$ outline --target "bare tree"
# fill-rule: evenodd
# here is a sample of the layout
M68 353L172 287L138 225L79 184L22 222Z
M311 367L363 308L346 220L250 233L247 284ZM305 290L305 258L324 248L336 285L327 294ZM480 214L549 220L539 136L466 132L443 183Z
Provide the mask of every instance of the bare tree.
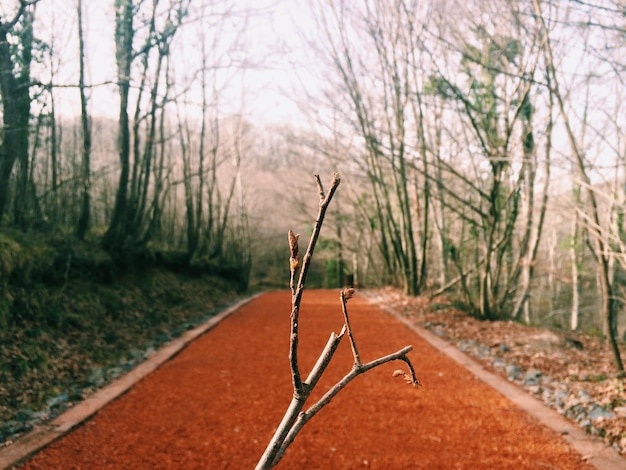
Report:
M416 92L412 73L415 57L411 48L416 29L413 23L419 9L416 1L396 1L391 9L388 3L380 1L367 3L363 8L332 1L319 3L317 12L327 48L322 52L338 76L337 88L341 97L336 109L346 106L343 118L349 129L357 134L362 144L362 156L355 160L369 181L372 204L369 210L373 216L379 235L379 247L387 274L397 279L408 294L417 295L424 280L420 277L426 273L426 250L428 237L428 191L423 194L424 206L418 210L413 205L422 189L422 182L417 179L419 173L411 171L412 162L424 146L416 135L414 117L419 120L419 112L411 108L411 101ZM373 54L364 53L366 44ZM422 132L417 124L417 133Z
M158 0L153 0L151 8L143 10L141 2L136 3L132 0L116 0L116 29L115 34L118 75L118 86L120 97L119 128L119 146L120 174L112 219L104 239L105 246L113 249L126 247L130 244L145 243L150 233L148 215L149 188L151 187L159 114L163 109L165 102L159 94L162 86L168 87L169 83L161 84L162 77L165 72L165 60L169 54L172 42L188 11L189 0L180 0L162 10ZM133 65L136 61L140 72L133 118L130 118L130 96ZM139 37L136 23L143 23L144 38ZM141 40L143 44L136 51L134 43Z
M556 68L551 38L551 31L547 24L543 8L538 0L533 0L534 11L537 19L542 29L542 44L545 58L546 68L551 80L550 92L554 95L560 115L564 125L570 147L574 157L578 177L586 193L589 204L586 213L588 230L594 243L594 256L597 262L597 266L601 293L602 318L609 345L614 357L616 368L620 371L624 370L623 364L617 340L617 318L616 287L611 274L611 249L602 227L604 226L600 216L600 206L589 173L589 169L585 155L580 143L576 136L571 117L566 108L564 94L561 83L561 79Z
M459 272L458 280L467 306L478 315L487 319L519 314L523 310L527 311L532 267L537 254L547 202L549 174L549 145L544 160L544 183L541 199L536 202L535 193L538 158L535 139L533 81L538 59L536 33L520 23L521 13L512 7L507 11L500 5L456 5L460 21L468 21L467 30L450 29L449 19L442 13L438 29L431 27L428 34L441 45L453 62L447 64L430 52L437 73L430 76L430 91L456 105L450 118L457 122L459 131L449 137L460 153L470 158L452 164L449 157L439 158L436 166L439 170L438 199L456 221L449 228L457 233L453 236L444 236L442 245ZM490 8L497 8L500 20L490 26L474 21ZM522 222L520 215L523 208L526 216ZM476 159L479 154L484 160Z
M120 173L115 200L115 204L110 224L103 241L105 245L112 249L116 249L123 245L127 234L128 204L128 188L130 177L130 160L131 150L130 121L128 113L131 78L131 68L135 55L133 44L135 29L133 21L135 14L135 8L133 0L115 0L115 36L117 69L119 96L120 98L118 124L119 133L118 138L120 169Z

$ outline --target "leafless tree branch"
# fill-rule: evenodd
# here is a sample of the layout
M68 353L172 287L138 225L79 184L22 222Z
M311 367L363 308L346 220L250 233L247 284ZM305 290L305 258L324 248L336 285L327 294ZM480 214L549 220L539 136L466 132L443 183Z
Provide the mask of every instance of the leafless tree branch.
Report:
M273 468L280 460L303 426L357 376L380 365L397 360L405 362L409 369L409 373L400 371L407 381L416 387L420 385L407 354L412 350L412 346L407 346L396 352L364 364L361 363L357 345L350 324L347 303L354 294L354 289L348 288L341 291L340 298L344 320L344 324L339 334L333 332L306 380L302 380L298 361L299 323L300 306L307 274L328 206L340 182L340 177L336 173L326 195L319 176L315 175L320 202L318 214L308 247L301 266L298 243L299 236L290 230L288 234L289 249L290 285L292 300L289 362L290 360L293 389L293 397L281 422L256 467L257 470ZM354 359L352 369L317 402L306 411L302 412L308 398L332 359L342 339L347 332L349 337ZM295 281L299 270L299 275L297 285Z

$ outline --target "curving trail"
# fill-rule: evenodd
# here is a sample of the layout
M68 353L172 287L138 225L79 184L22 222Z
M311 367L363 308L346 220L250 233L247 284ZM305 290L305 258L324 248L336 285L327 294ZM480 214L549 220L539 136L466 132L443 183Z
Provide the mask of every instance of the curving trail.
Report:
M246 305L74 431L49 446L24 465L24 469L253 469L291 399L288 347L290 295L287 291L266 294ZM348 305L355 337L364 362L413 344L411 358L423 387L416 390L391 374L403 363L387 364L356 379L305 426L277 468L290 469L535 469L539 468L580 469L592 468L557 434L544 427L491 388L421 339L416 333L357 295ZM300 338L301 367L305 376L333 330L338 333L343 322L337 291L305 291L301 313ZM350 369L352 360L349 344L346 337L318 387L324 389ZM320 389L312 398L321 396Z

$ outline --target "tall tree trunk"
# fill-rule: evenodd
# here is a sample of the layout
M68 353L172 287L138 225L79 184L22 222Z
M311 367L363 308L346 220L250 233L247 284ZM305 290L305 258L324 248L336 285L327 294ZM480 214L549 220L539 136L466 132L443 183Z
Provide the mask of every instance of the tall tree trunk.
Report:
M134 55L133 46L133 37L134 33L133 22L134 7L133 0L115 0L116 14L115 40L116 44L116 55L118 74L118 88L120 100L118 122L118 151L120 166L120 173L113 212L110 224L103 241L105 246L112 250L116 250L124 246L128 227L128 190L130 171L130 126L128 110L129 100L131 67Z
M579 240L579 215L576 209L572 222L569 251L572 282L571 286L572 300L570 315L570 329L573 331L577 331L579 324L579 288L579 271L578 267L579 263L578 250ZM577 195L576 202L578 203L580 198ZM579 189L574 193L579 194Z
M77 7L79 46L79 85L81 109L81 124L83 145L82 150L81 173L82 193L78 223L76 229L77 237L82 240L89 229L91 221L91 216L90 212L91 204L90 200L91 174L91 128L87 105L88 100L86 95L85 78L85 49L83 25L83 0L77 0Z
M180 149L183 168L183 185L185 206L187 255L190 260L194 255L198 246L199 235L198 230L198 225L196 222L196 212L194 208L194 193L193 188L190 149L191 145L190 140L190 133L188 127L188 122L183 123L183 119L179 112L178 123L180 143Z
M544 183L539 201L539 217L536 216L535 203L535 181L537 173L537 153L533 134L532 117L533 109L529 96L529 92L526 92L522 109L522 118L524 122L523 140L522 144L524 152L524 176L523 187L525 191L525 202L526 212L525 229L520 246L521 273L520 288L516 304L513 310L513 317L523 316L524 320L528 325L531 319L530 302L531 283L533 276L547 208L550 177L550 158L552 145L551 138L553 125L552 118L552 103L550 103L549 115L546 132L547 141L545 148Z
M63 135L59 127L61 127L57 121L56 106L53 90L51 88L50 93L50 141L49 146L51 183L50 184L50 192L51 196L50 207L51 212L50 219L56 221L59 213L59 198L58 194L59 186L59 143L62 139Z
M29 185L30 165L28 146L30 120L30 67L32 59L32 49L34 40L33 25L33 13L25 12L23 16L24 22L24 27L21 35L22 51L20 59L20 66L21 70L17 90L19 105L19 134L22 144L25 148L20 150L17 156L18 168L15 190L16 201L20 201L14 205L14 224L24 227L27 223L31 222L34 195L31 193Z
M5 215L10 196L9 182L16 160L21 163L21 187L23 191L27 191L29 141L30 97L30 70L34 37L32 28L34 19L34 15L25 2L21 2L20 7L14 18L4 23L0 17L0 93L2 98L3 139L0 148L0 223ZM12 53L12 46L9 41L9 32L21 20L23 32L20 36L21 48L20 64L17 68ZM24 214L18 209L16 215L20 220ZM15 73L16 67L20 72Z

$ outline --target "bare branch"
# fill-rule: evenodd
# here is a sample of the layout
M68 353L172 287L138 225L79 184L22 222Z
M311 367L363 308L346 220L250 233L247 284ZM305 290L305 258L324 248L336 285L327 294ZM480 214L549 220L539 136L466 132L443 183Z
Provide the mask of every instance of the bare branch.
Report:
M0 34L5 34L13 28L17 23L20 19L24 12L27 7L35 5L40 1L38 0L19 0L19 7L13 18L3 23L1 16L0 19Z
M300 413L278 454L274 464L277 464L287 448L293 441L298 433L304 425L324 407L330 403L332 399L352 381L358 376L376 367L396 360L400 360L406 363L410 370L410 375L403 373L409 383L415 387L419 387L421 384L415 375L414 369L410 361L406 355L412 350L412 346L406 346L400 350L386 356L382 357L363 365L354 365L350 372L346 375L330 389L326 393L321 399L304 412Z
M347 308L347 301L353 296L354 292L354 288L348 288L341 291L340 297L342 305L342 309L344 317L345 325L349 338L354 359L354 363L357 367L361 366L360 356L359 355L357 346L353 336L352 327L351 329Z
M357 376L380 365L396 360L400 360L406 363L410 373L400 372L407 382L416 387L420 385L407 354L412 350L412 346L407 346L391 354L362 365L349 319L347 304L354 294L354 289L348 288L341 291L340 297L344 319L344 324L339 334L332 333L306 380L302 381L298 360L298 348L299 336L298 325L301 300L307 273L320 232L327 208L340 182L339 176L335 174L329 191L326 196L319 176L315 175L320 201L319 213L315 225L300 271L298 286L294 285L296 272L300 266L298 240L299 236L289 229L288 237L290 253L290 284L292 295L290 346L289 358L291 369L293 389L293 398L281 422L256 466L256 470L270 469L277 465L287 448L307 421L332 400L332 398ZM354 363L349 373L332 387L322 398L305 412L302 412L308 398L332 359L341 341L347 332L354 357Z

